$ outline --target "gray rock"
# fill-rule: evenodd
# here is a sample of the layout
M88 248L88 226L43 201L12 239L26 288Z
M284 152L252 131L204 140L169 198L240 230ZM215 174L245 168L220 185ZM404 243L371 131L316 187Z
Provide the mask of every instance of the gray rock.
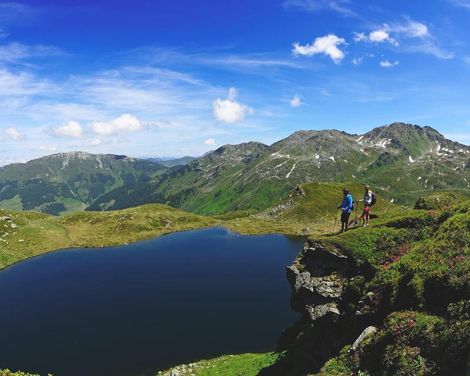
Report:
M336 317L340 316L340 312L335 302L331 302L322 305L306 306L307 311L311 319L314 321L329 314L331 314Z
M378 329L377 328L373 326L370 326L364 329L364 330L355 341L352 346L351 345L350 351L356 351L360 344L368 337L376 333Z
M332 274L321 277L312 277L308 271L303 272L299 272L297 268L293 266L288 267L294 278L294 289L297 293L300 289L305 289L311 292L317 293L319 295L326 298L340 298L343 293L345 282L345 278L337 274Z

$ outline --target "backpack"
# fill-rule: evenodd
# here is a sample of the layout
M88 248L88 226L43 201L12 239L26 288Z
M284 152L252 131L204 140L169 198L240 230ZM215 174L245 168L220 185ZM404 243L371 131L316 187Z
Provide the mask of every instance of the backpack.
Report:
M373 191L372 194L371 206L375 205L376 201L377 201L376 196L376 195Z

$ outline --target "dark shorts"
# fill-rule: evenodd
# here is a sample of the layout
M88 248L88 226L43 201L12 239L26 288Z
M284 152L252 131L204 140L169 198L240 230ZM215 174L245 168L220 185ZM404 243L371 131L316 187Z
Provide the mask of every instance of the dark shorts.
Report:
M343 223L347 223L349 222L349 218L351 213L349 212L347 212L343 211L341 215L341 222Z

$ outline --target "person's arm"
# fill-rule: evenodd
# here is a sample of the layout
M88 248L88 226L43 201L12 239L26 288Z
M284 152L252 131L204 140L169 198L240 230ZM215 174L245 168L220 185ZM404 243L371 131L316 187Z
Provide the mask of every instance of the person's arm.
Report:
M347 209L348 211L353 209L353 200L352 196L349 196L348 199L348 207Z

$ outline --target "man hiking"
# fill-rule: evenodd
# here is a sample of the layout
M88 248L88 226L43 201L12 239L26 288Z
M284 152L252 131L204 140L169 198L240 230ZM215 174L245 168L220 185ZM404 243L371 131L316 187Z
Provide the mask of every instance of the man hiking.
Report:
M364 195L362 200L358 200L358 202L363 202L364 204L362 213L360 218L358 219L363 221L363 226L366 227L369 225L369 219L371 206L375 204L376 199L375 197L375 193L372 192L369 186L370 185L365 185Z
M352 196L350 193L349 189L344 188L346 189L343 189L343 199L341 205L336 208L342 210L341 217L341 231L339 232L345 232L348 228L349 218L351 213L354 208L354 201Z

